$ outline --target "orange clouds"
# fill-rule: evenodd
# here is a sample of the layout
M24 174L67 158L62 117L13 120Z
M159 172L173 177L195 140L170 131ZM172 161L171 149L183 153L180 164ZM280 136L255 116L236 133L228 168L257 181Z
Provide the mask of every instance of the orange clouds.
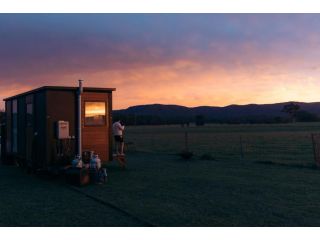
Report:
M290 69L269 63L252 65L240 65L234 68L228 68L211 62L203 63L194 60L186 59L179 59L168 64L123 69L119 69L85 73L79 74L69 74L53 76L47 75L47 81L37 80L38 86L29 85L28 80L22 84L8 84L5 89L1 87L0 92L1 99L30 89L41 85L66 85L77 86L76 80L80 78L85 79L85 86L108 87L116 87L117 91L114 94L114 109L120 109L135 105L156 103L167 104L176 104L188 106L198 106L202 105L217 106L223 106L231 104L266 103L283 102L292 100L299 101L318 101L319 98L317 89L319 84L316 75L320 74L316 71L312 71L312 74L302 73L300 69Z
M0 39L0 99L44 85L67 85L76 86L78 78L85 79L85 86L106 87L117 87L113 101L115 109L124 108L134 105L156 103L196 106L202 105L221 106L232 104L267 103L290 101L319 101L318 90L320 75L318 60L320 56L320 38L319 31L320 23L318 15L225 15L221 14L205 15L149 15L71 15L33 16L34 20L28 16L10 16L13 25L7 24L7 16L0 16L0 33L7 38Z

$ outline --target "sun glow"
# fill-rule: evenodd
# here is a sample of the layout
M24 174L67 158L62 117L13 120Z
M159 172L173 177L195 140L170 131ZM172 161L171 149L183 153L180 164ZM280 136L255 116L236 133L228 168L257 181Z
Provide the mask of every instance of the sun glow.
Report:
M85 116L87 117L104 116L105 116L105 102L86 102L85 105Z
M158 103L183 105L191 107L200 105L223 106L232 104L269 103L293 101L319 101L320 69L318 62L320 55L320 14L207 14L201 15L193 14L173 15L169 17L164 15L117 15L65 16L61 26L61 16L52 14L17 17L13 15L1 15L0 28L6 38L0 38L2 49L0 60L0 98L4 98L45 85L76 86L78 79L85 79L84 85L90 87L113 87L117 89L113 94L113 109L120 109L135 105ZM91 106L85 112L90 116L106 114L102 108ZM0 101L0 109L4 107L4 103ZM54 41L47 41L54 36Z

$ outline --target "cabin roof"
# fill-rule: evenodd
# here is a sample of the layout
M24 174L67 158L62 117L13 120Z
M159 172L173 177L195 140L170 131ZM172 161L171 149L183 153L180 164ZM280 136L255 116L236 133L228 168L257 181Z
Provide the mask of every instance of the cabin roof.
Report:
M77 91L78 89L78 87L59 86L43 86L32 90L15 95L4 99L2 100L6 101L10 100L27 95L36 93L41 91L48 90L52 90L71 91ZM116 88L107 88L89 87L85 87L84 86L83 91L88 92L111 92L116 90Z

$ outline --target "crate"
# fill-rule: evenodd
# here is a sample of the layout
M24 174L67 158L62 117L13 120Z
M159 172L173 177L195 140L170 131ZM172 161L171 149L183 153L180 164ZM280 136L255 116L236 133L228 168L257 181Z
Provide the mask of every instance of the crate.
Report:
M90 179L89 170L85 168L70 168L66 170L66 182L72 185L77 186L84 186L89 184L90 183Z

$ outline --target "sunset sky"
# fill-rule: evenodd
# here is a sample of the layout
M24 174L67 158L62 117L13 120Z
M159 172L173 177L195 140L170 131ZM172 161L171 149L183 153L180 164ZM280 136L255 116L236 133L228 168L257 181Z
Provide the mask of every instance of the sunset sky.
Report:
M100 14L0 14L0 99L44 85L61 85L76 86L78 78L85 79L85 86L104 87L114 87L118 89L114 94L114 109L126 108L133 105L157 103L191 106L209 105L214 106L223 106L231 104L268 103L291 101L320 101L320 14ZM4 102L0 102L1 109Z

